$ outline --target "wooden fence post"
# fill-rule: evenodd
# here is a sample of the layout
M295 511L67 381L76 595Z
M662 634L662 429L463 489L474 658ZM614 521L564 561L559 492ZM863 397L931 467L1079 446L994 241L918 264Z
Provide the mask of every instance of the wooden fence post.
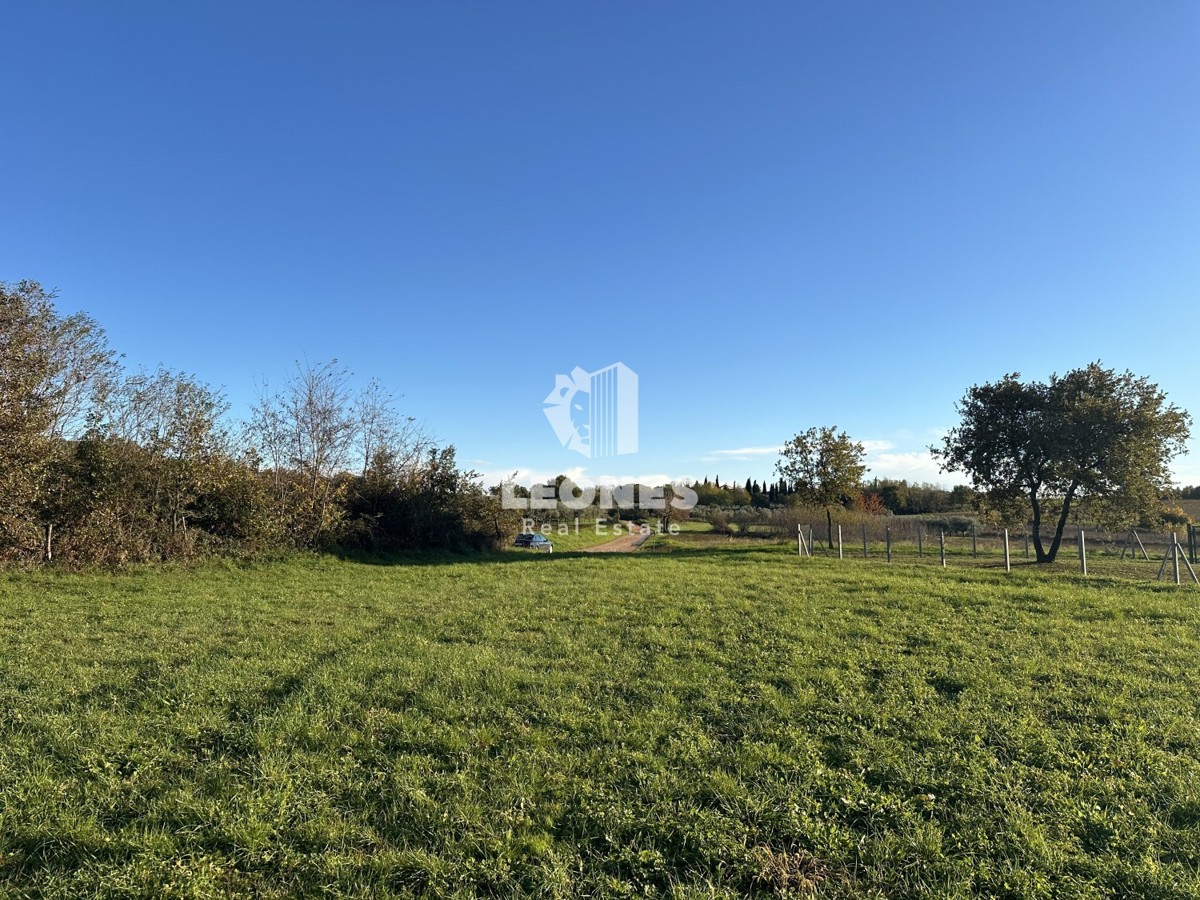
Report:
M1009 535L1008 530L1006 527L1003 531L1003 543L1005 566L1006 572L1011 572L1010 552L1009 543Z
M977 559L977 528L976 523L973 522L971 527L972 533L971 535L972 539L972 557Z
M941 564L943 568L947 566L946 565L945 529L939 531L940 537L940 546Z
M923 558L923 545L922 534L923 534L921 526L918 523L917 528L917 534L918 554L920 558Z
M1165 571L1168 558L1173 562L1173 579L1176 584L1181 584L1181 573L1180 560L1182 556L1183 566L1196 584L1200 585L1200 579L1184 552L1182 545L1178 541L1177 532L1171 532L1171 548L1164 557L1156 580L1161 580Z
M838 556L839 560L843 558L843 546L842 527L839 523L837 527L837 536Z
M890 526L886 526L885 529L886 556L889 563L892 561L891 538L891 531Z
M867 527L864 523L862 527L863 551L863 557L868 559L868 546Z
M1086 577L1087 573L1086 551L1085 536L1084 530L1080 529L1078 533L1078 550L1082 574Z

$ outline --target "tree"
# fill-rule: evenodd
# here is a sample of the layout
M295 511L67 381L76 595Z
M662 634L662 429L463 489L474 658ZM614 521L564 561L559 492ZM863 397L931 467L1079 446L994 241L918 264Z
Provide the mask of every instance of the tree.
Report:
M355 454L359 457L363 477L375 464L377 456L387 454L390 464L404 470L415 468L420 464L427 451L433 447L433 442L413 417L402 416L396 409L396 398L377 380L372 379L365 389L359 393L353 404L353 415L357 429Z
M861 443L852 441L845 431L838 433L834 426L809 429L797 435L784 446L781 459L776 466L778 473L793 486L794 494L803 504L825 509L827 519L827 534L829 546L833 547L832 508L850 502L860 494L863 476L868 470L863 461L865 449Z
M1009 374L996 383L972 386L957 407L962 422L947 434L941 447L931 448L944 470L965 472L986 502L1001 509L1022 500L1031 514L1033 538L1038 563L1054 561L1073 503L1083 499L1109 525L1132 523L1145 512L1156 507L1171 481L1169 462L1182 451L1190 433L1190 414L1168 403L1156 385L1129 372L1118 374L1097 362L1042 382L1021 382L1019 373ZM1043 546L1040 530L1045 516L1058 517L1049 549Z
M302 546L314 546L331 540L344 512L341 502L346 485L335 477L345 472L353 458L360 421L366 413L355 410L349 372L333 361L320 365L298 363L280 392L273 394L264 389L252 411L250 432L272 470L277 497L291 512L291 530ZM374 444L366 452L374 454Z
M687 521L690 517L691 510L697 501L699 496L694 490L683 485L672 483L668 483L662 486L663 503L660 521L663 528L669 530L672 524Z
M28 556L36 533L35 510L53 488L52 466L63 459L66 438L79 437L118 369L100 326L83 313L62 317L54 307L55 295L31 280L12 285L0 283L0 555L6 547ZM50 537L48 533L38 540L48 555Z
M223 421L230 407L222 393L189 374L174 372L161 367L152 373L142 372L129 376L113 393L101 432L114 442L114 447L138 447L145 461L139 487L143 491L160 556L178 553L188 545L188 525L198 498L216 492L223 478L225 461L233 455L231 437Z

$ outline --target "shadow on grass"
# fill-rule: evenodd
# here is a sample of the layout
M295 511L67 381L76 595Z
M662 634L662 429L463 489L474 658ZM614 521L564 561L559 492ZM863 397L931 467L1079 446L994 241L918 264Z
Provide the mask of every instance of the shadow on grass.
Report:
M365 565L402 567L477 564L511 564L546 565L573 559L602 559L612 557L648 557L665 558L696 557L734 557L767 552L777 555L785 548L761 546L752 547L710 548L672 547L644 548L631 552L599 553L582 550L547 553L517 549L468 553L456 553L449 551L433 551L397 553L369 553L361 551L332 551L328 554L344 561Z
M479 565L554 566L569 560L603 560L608 557L634 557L696 562L721 559L738 566L752 560L793 558L800 566L811 560L807 557L798 559L794 546L783 544L764 544L757 546L684 546L672 544L645 547L632 553L598 553L582 551L558 551L550 554L517 549L469 553L437 552L374 554L357 551L343 551L329 554L341 560L369 566L394 567L434 567L460 565ZM1117 586L1133 584L1153 588L1177 588L1167 579L1157 582L1153 577L1159 563L1147 564L1155 571L1108 570L1101 560L1086 576L1079 573L1077 561L1060 558L1051 564L1016 558L1011 563L1012 575L1094 587ZM942 567L936 555L922 558L898 554L890 564L880 552L867 559L849 555L838 561L835 551L827 554L817 552L811 559L851 570L865 566L874 571L896 570L941 572L960 577L973 573L1005 576L1004 562L1001 557L972 559L969 555L948 554L947 565Z

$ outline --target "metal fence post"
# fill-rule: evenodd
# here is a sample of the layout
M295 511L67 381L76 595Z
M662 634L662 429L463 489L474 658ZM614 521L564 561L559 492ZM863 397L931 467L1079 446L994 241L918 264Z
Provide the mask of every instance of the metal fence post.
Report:
M940 547L941 563L942 567L946 567L945 531L941 530L939 533L940 537Z
M1009 543L1009 535L1008 530L1006 527L1003 531L1003 543L1005 566L1006 572L1011 572L1010 552Z
M1085 536L1084 530L1080 529L1078 533L1078 550L1082 574L1086 577L1087 573L1086 551Z
M837 527L837 536L838 556L839 560L843 558L843 548L842 527L839 523Z
M886 556L889 563L892 561L891 540L891 531L890 526L886 526L885 529Z

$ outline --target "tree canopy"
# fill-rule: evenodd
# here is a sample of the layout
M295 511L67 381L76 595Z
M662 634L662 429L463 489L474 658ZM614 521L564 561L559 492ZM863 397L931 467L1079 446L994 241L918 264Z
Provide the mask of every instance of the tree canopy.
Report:
M478 475L458 469L453 447L437 448L414 421L400 415L388 390L373 381L363 392L352 391L350 373L333 363L299 365L278 392L263 392L249 424L231 420L225 395L191 375L164 369L126 373L98 324L85 314L60 315L53 295L31 280L12 285L0 281L0 564L112 565L225 553L250 556L290 548L337 548L383 552L436 549L470 550L505 545L520 523L478 484Z
M1022 382L1019 372L1006 375L1000 381L971 387L957 407L961 420L933 450L943 470L965 472L988 503L1000 509L1026 509L1032 520L1033 541L1039 563L1055 560L1072 505L1087 500L1091 512L1109 525L1129 524L1158 507L1161 496L1171 487L1170 461L1184 450L1190 431L1190 414L1167 402L1165 394L1145 378L1108 369L1097 362L1042 382ZM1057 518L1050 546L1045 548L1040 532L1045 517Z
M829 542L832 546L832 508L846 503L859 495L863 477L868 470L863 461L865 450L863 444L853 441L844 430L839 434L835 426L812 428L798 434L784 445L777 467L778 474L793 484L795 494L803 504L822 508L826 511Z

